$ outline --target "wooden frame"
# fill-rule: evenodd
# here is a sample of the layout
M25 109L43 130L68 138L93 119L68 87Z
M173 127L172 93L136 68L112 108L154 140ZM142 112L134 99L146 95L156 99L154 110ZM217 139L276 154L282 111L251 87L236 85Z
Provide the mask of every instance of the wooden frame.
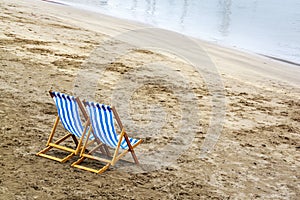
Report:
M78 97L75 99L80 109L83 114L86 121L84 125L84 129L82 135L82 136L79 140L71 133L69 133L59 139L55 142L52 142L58 124L60 119L58 115L57 116L53 127L49 137L45 148L35 155L39 156L57 161L62 163L65 162L71 158L75 155L78 155L79 152L82 147L83 140L88 128L90 124L90 121L88 116L84 109L84 108L81 102ZM53 148L54 148L68 152L71 152L67 156L63 158L59 158L54 156L47 155L46 153L52 149ZM70 148L60 145L60 143L64 141L72 136L73 141L75 144L75 149ZM53 98L53 95L51 89L49 92L51 97ZM89 128L88 133L89 136L90 134L91 128ZM85 140L88 141L88 138Z
M110 165L114 166L116 162L122 158L126 153L130 152L134 160L135 164L139 164L138 160L133 149L137 146L143 141L141 140L140 140L135 144L132 146L130 142L127 134L125 131L115 107L112 107L112 110L118 125L121 130L120 137L111 160L102 158L98 156L92 156L91 154L94 152L104 144L98 144L91 150L87 153L84 153L87 146L88 146L87 141L86 141L81 150L80 156L81 158L72 164L72 166L81 169L85 170L99 174L102 173L107 170L110 166ZM85 159L90 159L95 160L106 163L107 164L103 167L99 169L95 169L88 167L87 167L80 165ZM119 154L120 147L123 140L124 139L125 139L128 146L128 149ZM87 137L89 137L90 133L89 133ZM92 125L91 128L92 130Z

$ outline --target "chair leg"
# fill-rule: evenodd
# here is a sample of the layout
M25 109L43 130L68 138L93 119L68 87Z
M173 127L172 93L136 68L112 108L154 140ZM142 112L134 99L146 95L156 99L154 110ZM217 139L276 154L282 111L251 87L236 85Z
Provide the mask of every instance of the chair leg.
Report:
M77 149L78 145L79 144L77 139L76 136L75 137L72 133L72 138L76 146Z
M56 130L58 123L60 119L59 120L59 116L57 116L54 124L52 130L48 139L47 143L46 147L47 146L51 143L54 136L54 134Z
M111 161L112 166L114 166L117 160L118 154L121 144L121 143L123 139L123 137L125 133L123 130L121 134L120 133L120 138L116 147L113 157L112 162Z
M128 146L128 151L130 151L135 163L136 164L138 165L139 163L134 151L134 148L131 144L128 137L127 133L126 133L124 128L122 128L122 133L120 137L121 139L124 135L124 138ZM138 144L134 145L136 146L141 143L142 141L141 139L138 143ZM114 161L113 163L115 163Z
M101 152L104 156L106 154L105 150L103 146L101 146L100 149Z
M79 155L78 154L82 146L82 143L86 133L87 129L88 126L87 126L89 122L89 119L85 125L85 127L81 137L79 141L79 144L77 141L75 155ZM89 139L90 133L92 129L90 127L88 131L88 136L87 136L85 144L83 148L85 148ZM74 136L76 140L77 140L75 136Z
M107 145L104 144L104 148L107 156L110 157L111 155L107 146Z
M135 154L134 150L131 150L130 152L134 160L135 164L139 165L139 162Z

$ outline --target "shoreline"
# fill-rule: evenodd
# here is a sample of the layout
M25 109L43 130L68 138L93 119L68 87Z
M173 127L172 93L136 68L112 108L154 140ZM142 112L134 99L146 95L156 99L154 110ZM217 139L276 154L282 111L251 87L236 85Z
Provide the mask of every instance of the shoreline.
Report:
M42 1L50 3L52 3L60 5L69 6L69 5L59 2L52 0L40 0Z
M279 58L267 55L262 54L258 54L272 59L273 59L281 62L289 64L295 66L300 66L300 63L298 63L291 61Z
M300 74L300 69L294 65L274 59L255 53L231 47L224 46L192 37L183 35L195 42L203 48L212 59L220 73L223 71L231 75L235 74L235 70L242 71L246 70L254 74L240 75L239 79L248 79L250 75L255 79L259 78L254 75L259 72L262 77L258 81L265 82L264 78L276 78L277 80L291 83L295 86L300 86L300 81L296 74ZM48 5L52 10L46 9L51 15L59 18L77 26L87 29L99 32L108 36L113 37L117 36L128 31L132 31L146 28L154 28L146 24L130 20L117 18L96 12L92 12L85 10L63 5L55 4L43 1L33 1L31 2L27 2L33 5ZM237 61L247 62L245 66L239 66L243 69L235 69L238 64ZM221 58L216 50L222 51ZM255 62L257 66L252 66ZM67 10L68 15L64 14ZM220 58L223 63L218 61ZM249 69L249 67L254 67L253 69ZM114 23L114 27L110 25ZM267 65L269 69L265 69ZM131 42L135 42L133 39ZM235 60L232 60L233 56ZM150 39L151 35L149 35Z
M186 34L181 33L176 31L160 28L161 29L166 30L180 34L184 35L187 37L194 38L197 40L198 40L214 44L214 45L232 49L239 51L246 52L246 53L259 55L276 60L280 62L296 66L300 66L300 63L286 59L270 55L249 50L245 49L242 47L238 47L227 44L221 44L216 41L210 41L199 38ZM148 27L159 28L149 24L133 20L127 19L105 14L99 11L91 10L83 7L66 4L53 0L40 0L48 3L52 3L61 5L65 6L69 6L72 8L88 12L96 13L117 19L134 23L142 24L146 27Z

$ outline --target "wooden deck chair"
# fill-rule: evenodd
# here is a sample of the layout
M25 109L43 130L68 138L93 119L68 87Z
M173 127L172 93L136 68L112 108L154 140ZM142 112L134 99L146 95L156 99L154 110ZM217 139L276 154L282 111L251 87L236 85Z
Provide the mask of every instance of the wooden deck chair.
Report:
M114 149L114 153L112 159L106 159L97 155L91 155L102 145L100 144L96 145L94 148L87 153L85 153L85 150L87 143L84 144L80 154L81 158L72 164L72 166L88 171L97 173L101 173L108 169L110 165L114 166L117 161L121 158L127 153L130 152L134 160L135 164L139 164L139 163L134 151L134 148L138 146L142 141L137 139L129 138L114 107L109 107L111 106L91 102L87 102L83 102L87 109L89 114L94 135L97 138L104 144ZM79 164L86 159L91 159L102 162L106 163L106 165L99 169L93 169ZM114 126L114 118L115 118L120 129L121 133L118 135ZM120 148L124 151L119 154Z
M77 155L80 151L86 133L91 131L89 118L81 102L78 98L57 92L49 91L50 95L53 99L57 108L58 114L51 132L47 143L46 148L37 153L36 155L54 160L61 162L65 162L71 158L72 156ZM67 130L68 134L59 139L55 142L52 142L59 121L61 121L63 127ZM53 156L48 155L45 153L52 149L54 148L65 151L70 153L65 158L60 158ZM76 145L74 149L61 145L60 143L71 137ZM78 108L81 110L84 117L85 122L83 125ZM89 134L88 140L94 140L93 135Z

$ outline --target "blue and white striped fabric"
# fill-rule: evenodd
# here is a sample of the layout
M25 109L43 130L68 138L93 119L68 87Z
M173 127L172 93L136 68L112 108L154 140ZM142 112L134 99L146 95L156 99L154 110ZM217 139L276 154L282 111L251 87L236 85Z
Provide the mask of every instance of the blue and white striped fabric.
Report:
M78 109L78 105L75 99L75 97L64 94L57 92L51 92L52 96L57 108L59 117L65 129L74 135L79 139L82 135L84 128L81 121L80 116Z
M89 113L91 122L95 136L99 138L103 143L113 148L115 148L120 138L120 135L117 135L116 132L114 125L113 114L112 109L107 105L90 102L85 102L85 105ZM128 146L124 137L121 144L121 149L128 149ZM131 144L132 145L136 144L139 140L131 138L129 138L129 140Z

